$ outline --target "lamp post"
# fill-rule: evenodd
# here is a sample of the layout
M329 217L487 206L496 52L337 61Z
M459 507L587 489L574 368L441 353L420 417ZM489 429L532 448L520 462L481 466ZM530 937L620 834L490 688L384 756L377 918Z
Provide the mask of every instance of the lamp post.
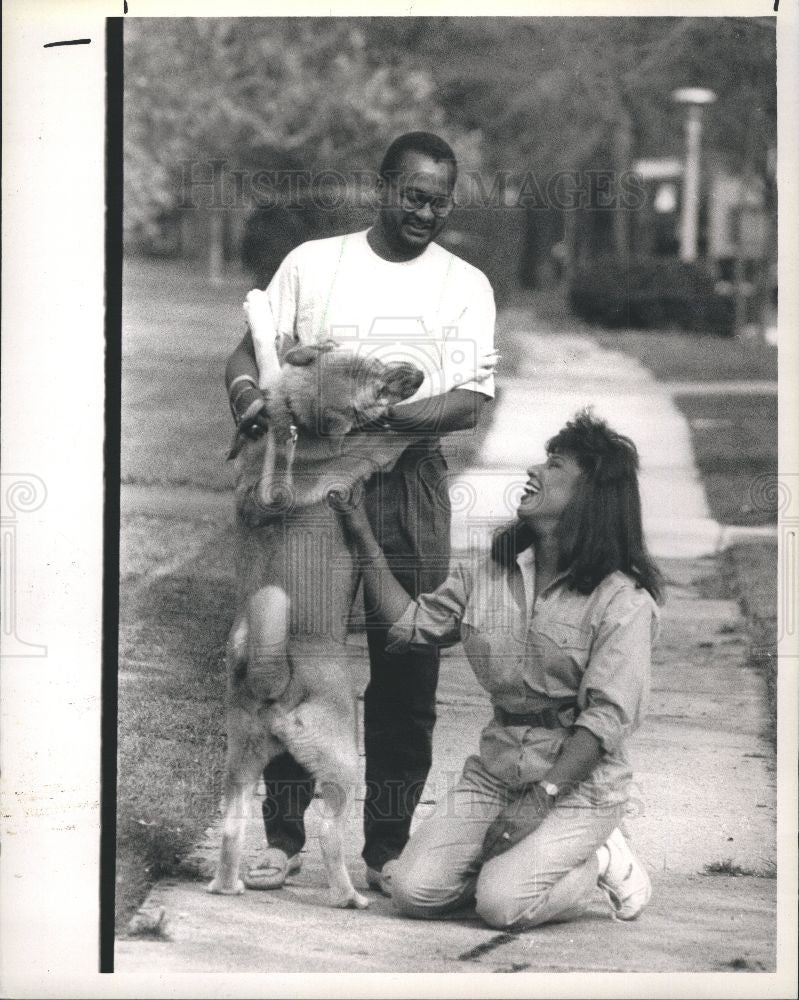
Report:
M686 136L686 148L683 187L682 209L680 223L680 259L684 261L696 260L697 252L700 193L700 154L702 123L702 107L715 101L717 96L713 91L703 88L681 88L672 92L672 99L677 103L686 105L687 109L685 130Z

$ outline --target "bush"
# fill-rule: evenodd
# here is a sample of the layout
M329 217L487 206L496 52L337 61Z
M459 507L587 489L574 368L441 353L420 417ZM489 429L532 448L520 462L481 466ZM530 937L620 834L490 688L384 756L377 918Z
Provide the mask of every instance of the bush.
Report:
M243 264L252 274L257 288L265 288L279 265L287 254L305 240L309 238L304 220L296 213L284 207L271 205L257 208L247 219L242 241L241 254Z
M570 305L576 315L590 322L610 327L629 327L652 328L675 326L691 331L731 335L734 331L734 303L732 298L716 294L713 277L703 264L688 263L672 258L652 257L624 260L614 256L601 256L576 271L569 292Z

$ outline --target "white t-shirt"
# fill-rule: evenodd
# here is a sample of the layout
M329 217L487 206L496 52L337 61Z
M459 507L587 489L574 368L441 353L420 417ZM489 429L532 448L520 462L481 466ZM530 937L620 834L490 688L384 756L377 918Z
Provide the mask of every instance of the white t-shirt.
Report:
M344 349L368 353L386 361L409 360L424 371L426 379L412 400L438 395L453 385L494 396L493 376L481 383L466 380L477 358L493 349L496 310L492 289L484 273L435 243L430 243L421 255L407 262L388 262L371 250L365 231L303 243L287 255L266 290L279 342L315 343L330 337ZM260 345L254 335L256 361L270 345Z

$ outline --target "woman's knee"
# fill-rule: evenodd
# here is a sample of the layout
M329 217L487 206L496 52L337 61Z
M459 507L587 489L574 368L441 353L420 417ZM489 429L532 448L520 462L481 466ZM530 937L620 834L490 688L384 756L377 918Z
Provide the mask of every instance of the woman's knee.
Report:
M535 901L527 896L522 900L519 895L518 888L514 881L492 870L490 861L482 870L476 886L475 908L478 915L490 926L497 929L506 929L514 925L519 919L521 915Z
M485 893L478 890L476 898L476 912L487 925L496 929L507 929L515 922L518 917L517 909L518 903L510 893L504 892Z

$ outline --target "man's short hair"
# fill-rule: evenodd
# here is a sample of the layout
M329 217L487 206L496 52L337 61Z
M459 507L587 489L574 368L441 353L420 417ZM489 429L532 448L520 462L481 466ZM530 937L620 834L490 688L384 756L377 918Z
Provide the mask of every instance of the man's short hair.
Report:
M396 175L400 169L403 156L407 152L414 152L428 156L436 162L445 162L451 165L452 171L453 183L457 176L457 162L454 152L447 142L437 135L426 131L414 131L399 136L390 144L382 160L379 171L381 177L387 180L392 175Z

